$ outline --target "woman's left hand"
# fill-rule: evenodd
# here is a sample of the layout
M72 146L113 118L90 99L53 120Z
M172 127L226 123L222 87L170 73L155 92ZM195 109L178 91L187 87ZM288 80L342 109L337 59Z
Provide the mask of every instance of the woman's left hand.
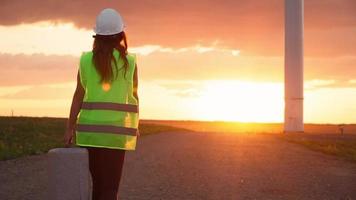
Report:
M64 135L64 139L65 147L69 147L73 142L74 136L74 132L76 132L72 129L67 129Z

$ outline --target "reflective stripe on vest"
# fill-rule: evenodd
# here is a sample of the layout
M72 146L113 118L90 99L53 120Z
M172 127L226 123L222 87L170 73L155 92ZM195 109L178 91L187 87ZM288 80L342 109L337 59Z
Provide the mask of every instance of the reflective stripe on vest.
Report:
M137 105L127 104L123 104L107 102L83 102L81 108L83 109L94 110L92 109L105 110L111 110L118 111L131 112L138 113L138 107Z
M136 128L131 128L114 126L110 125L101 125L83 124L77 124L76 129L77 131L88 132L99 132L108 133L123 134L127 135L136 136L137 130Z

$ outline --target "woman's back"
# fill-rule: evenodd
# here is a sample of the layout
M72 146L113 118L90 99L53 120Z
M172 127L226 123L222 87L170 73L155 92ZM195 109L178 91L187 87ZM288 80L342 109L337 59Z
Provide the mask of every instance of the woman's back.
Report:
M117 77L110 83L100 83L101 77L97 71L92 61L93 53L92 51L83 53L80 60L80 76L82 85L85 91L84 101L89 102L108 102L130 104L137 104L137 100L132 96L133 92L133 78L135 67L135 58L133 54L129 54L125 57L128 59L128 67L125 74L123 66L124 62L119 56L120 53L116 49L112 52L116 61L118 69ZM114 76L117 70L113 65L112 67Z
M134 97L133 86L134 73L136 65L135 56L131 54L126 55L128 62L126 70L123 68L124 62L120 55L119 51L114 48L113 53L117 68L116 68L113 60L112 65L113 73L115 76L111 82L101 82L101 77L96 68L93 61L93 52L84 52L81 57L79 71L80 77L80 81L85 91L82 106L77 119L77 144L91 146L105 146L109 148L130 149L134 149L136 144L136 134L138 126L138 100ZM117 142L116 144L111 142Z

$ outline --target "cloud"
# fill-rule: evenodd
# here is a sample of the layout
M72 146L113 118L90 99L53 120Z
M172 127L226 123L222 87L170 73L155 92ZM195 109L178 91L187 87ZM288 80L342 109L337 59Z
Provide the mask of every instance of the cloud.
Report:
M185 30L194 26L198 28L205 27L205 30L218 26L225 26L237 21L236 25L242 25L246 19L250 19L254 22L260 22L259 25L265 20L269 24L277 24L283 22L283 11L284 1L278 0L261 0L257 1L243 0L230 1L212 0L208 1L202 0L189 1L189 0L176 1L170 0L158 0L154 1L146 0L142 0L134 2L127 0L116 1L104 0L87 1L83 0L72 1L68 0L57 0L51 1L33 0L29 1L15 0L9 1L2 1L0 9L0 23L4 25L11 25L23 23L31 23L45 20L74 22L79 27L91 29L95 20L96 15L104 8L108 7L112 7L120 11L129 27L144 23L153 28L163 26L162 28L178 25L186 25L184 26L176 26L174 30ZM353 0L307 0L305 4L306 17L308 22L321 27L328 27L331 23L335 26L351 26L356 25L355 17L356 2Z
M356 84L355 86L356 81L352 79L350 80L346 79L338 80L328 79L318 79L306 80L304 83L304 89L307 90L327 89L336 88L349 88L354 89L356 88Z
M316 58L310 57L305 58L304 69L305 75L305 79L310 80L314 79L337 80L348 81L352 77L356 77L356 67L355 69L356 61L356 55L352 56L335 57L323 58Z
M147 55L138 55L138 71L140 80L150 81L157 80L163 81L167 80L172 81L188 81L192 80L196 81L211 80L237 80L269 82L283 82L284 77L283 57L259 56L247 56L243 54L235 56L229 51L208 51L200 53L192 48L188 50L180 52L179 49L172 49L169 51L161 51L159 48ZM72 82L76 82L76 74L78 69L79 57L73 56L68 56L35 54L31 55L18 54L14 55L10 54L0 54L0 87L11 86L33 86ZM351 77L356 77L356 71L355 67L356 60L356 56L345 56L347 57L325 58L306 57L304 67L305 81L318 80L325 80L330 82L317 81L311 82L313 87L355 87L354 81L350 81ZM162 82L163 86L168 83ZM187 85L186 89L190 89Z
M349 83L352 84L356 84L356 79L353 79L349 80Z
M160 86L167 90L169 94L172 94L178 97L184 97L182 98L189 97L197 97L201 96L203 91L205 82L204 81L188 80L154 80L153 83Z
M252 57L242 58L233 54L233 50L215 50L200 52L194 47L185 47L181 49L173 49L168 52L158 50L146 56L138 56L138 61L139 75L141 80L192 80L215 79L234 79L241 78L245 79L254 78L266 78L270 79L282 74L281 67L281 58L272 58L268 57L262 58ZM14 55L10 54L0 54L0 86L38 85L69 82L75 80L79 61L79 57L64 55L51 55L35 54L31 55L19 54Z
M63 99L67 99L71 97L72 94L73 96L74 89L70 87L64 88L65 87L60 87L40 86L36 86L34 87L30 87L26 89L21 90L14 93L7 94L3 95L0 96L0 99L18 99L16 100L23 99L44 100L48 100L52 99L54 100Z
M335 85L336 81L334 80L326 80L318 79L314 79L312 80L306 81L304 84L304 89L311 90L323 87L329 87L333 85Z
M163 47L159 45L146 45L137 47L133 47L129 49L131 52L146 56L150 54L158 52L163 53L186 53L184 52L198 53L202 54L203 53L213 52L220 53L228 53L234 56L238 56L240 52L240 50L236 49L232 49L221 47L220 47L216 44L215 44L208 46L204 46L197 44L197 45L189 47L175 48Z
M76 75L78 68L79 58L72 56L62 56L54 55L48 56L41 54L26 55L22 54L10 55L12 54L0 54L0 86L7 86L30 85L35 85L55 83L60 83L74 81L76 80Z
M0 53L22 54L28 54L28 55L37 53L41 54L50 55L56 54L57 55L74 55L79 56L82 51L89 50L91 49L93 40L91 32L86 30L79 30L71 23L54 24L49 21L40 22L31 24L24 24L13 26L0 26L0 34L1 46Z
M199 42L205 45L213 41L220 40L231 49L240 49L246 52L263 55L270 55L274 56L283 54L283 41L284 13L282 0L262 0L256 1L246 0L226 1L214 0L208 1L202 0L188 1L158 0L154 1L148 0L133 1L125 0L116 1L102 0L90 1L78 0L74 1L66 0L49 1L35 0L28 1L16 0L0 2L0 25L15 25L23 23L32 23L42 21L52 21L57 23L68 22L73 22L77 27L92 30L96 16L100 10L106 7L113 7L120 11L127 25L127 30L132 46L140 46L148 44L157 44L164 47L181 48L185 46L190 46ZM356 42L352 35L356 34L355 26L356 22L356 0L307 0L305 4L305 25L306 51L307 55L326 56L348 53L350 49L355 53L354 47ZM337 35L331 33L334 29ZM318 40L317 44L312 41Z
M58 55L70 55L79 56L82 52L91 50L93 41L92 34L90 31L78 30L72 23L60 24L55 25L48 21L29 24L23 24L15 26L0 26L0 38L8 38L2 41L2 47L0 52L14 54L21 54L21 53L30 55L33 54ZM192 45L178 48L162 46L157 44L137 46L129 46L129 51L143 55L146 55L157 52L178 53L191 51L192 52L205 53L214 51L218 53L223 52L230 53L235 56L239 55L240 50L227 47L219 43L222 42L217 40L209 44L205 45L199 43ZM26 34L26 38L22 37Z

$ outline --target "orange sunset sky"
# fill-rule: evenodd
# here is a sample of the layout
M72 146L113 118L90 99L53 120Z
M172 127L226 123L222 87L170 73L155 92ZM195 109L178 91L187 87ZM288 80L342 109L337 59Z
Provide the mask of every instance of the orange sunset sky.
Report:
M55 0L48 1L36 0L1 0L0 8L0 115L10 115L13 109L14 115L68 117L81 51L91 51L93 30L96 15L104 8L109 7L117 9L123 17L129 39L129 51L137 54L139 73L140 116L144 119L224 120L251 122L282 122L284 105L283 83L284 25L284 0L142 0L138 1L120 0L115 1ZM306 123L356 123L356 0L305 0L305 57L304 74L305 86L304 117Z

